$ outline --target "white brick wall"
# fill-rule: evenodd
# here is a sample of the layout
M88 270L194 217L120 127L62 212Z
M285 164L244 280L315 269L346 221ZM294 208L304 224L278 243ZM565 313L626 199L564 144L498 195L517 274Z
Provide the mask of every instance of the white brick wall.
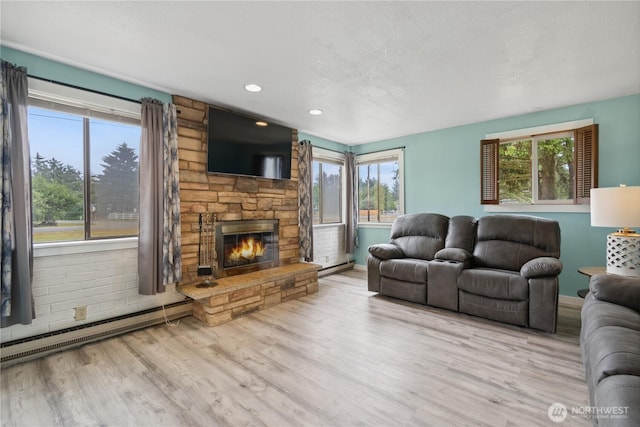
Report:
M328 225L314 225L313 230L313 240L314 257L313 262L320 264L325 268L330 267L348 262L348 256L345 252L345 224L330 224Z
M137 238L103 241L94 241L37 245L34 249L34 269L33 288L36 316L31 325L15 325L0 330L0 342L5 342L131 313L183 300L186 298L175 291L175 285L168 286L165 293L154 296L138 295L137 264ZM75 321L75 307L79 306L87 306L87 320Z

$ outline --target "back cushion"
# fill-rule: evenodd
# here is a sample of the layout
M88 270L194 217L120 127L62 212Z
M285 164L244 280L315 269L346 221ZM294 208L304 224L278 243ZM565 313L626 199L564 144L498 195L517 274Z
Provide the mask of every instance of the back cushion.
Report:
M478 223L476 243L473 253L475 266L480 267L496 268L515 271L519 271L523 264L534 258L545 256L559 258L560 254L560 229L557 221L544 218L513 215L493 215L479 218Z
M463 249L471 253L473 252L476 234L477 220L475 217L469 216L455 216L449 219L449 225L445 244L446 248L458 248Z
M449 220L449 218L443 215L430 213L419 213L417 214L409 214L398 217L394 222L391 229L390 243L394 244L401 248L406 257L419 259L430 260L434 259L435 253L445 247L445 242Z

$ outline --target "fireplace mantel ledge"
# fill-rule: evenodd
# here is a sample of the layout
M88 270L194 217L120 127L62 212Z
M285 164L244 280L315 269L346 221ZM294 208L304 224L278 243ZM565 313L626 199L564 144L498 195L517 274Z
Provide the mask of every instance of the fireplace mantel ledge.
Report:
M218 279L214 281L218 284L214 287L202 288L195 287L203 281L181 285L176 288L178 292L195 300L198 300L239 290L257 285L289 278L295 275L321 270L322 266L318 264L304 262L296 263L262 270Z
M268 308L272 306L318 292L318 270L322 267L317 264L301 262L223 278L216 280L218 284L214 287L198 288L197 284L202 282L183 285L177 288L179 292L193 299L193 316L210 326L215 326L225 323L245 314Z

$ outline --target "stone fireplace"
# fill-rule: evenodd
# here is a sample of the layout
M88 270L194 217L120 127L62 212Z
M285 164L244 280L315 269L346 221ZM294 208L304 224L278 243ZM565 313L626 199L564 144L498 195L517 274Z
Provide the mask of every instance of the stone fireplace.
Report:
M249 220L227 221L218 222L215 227L216 237L217 269L218 277L225 277L278 266L279 255L278 220Z
M177 290L194 300L193 315L211 327L227 322L239 316L318 292L317 271L321 265L300 262L298 198L298 139L296 129L292 133L291 180L279 180L207 173L207 140L208 106L203 102L174 95L173 102L178 108L178 150L180 169L180 198L183 278ZM217 266L216 286L199 287L203 279L198 276L199 260L199 214L206 212L215 213L222 228L215 241L223 247L216 247L217 257L224 264ZM239 225L246 222L254 223L249 229ZM235 250L227 249L227 245L236 246ZM228 261L224 262L226 252Z

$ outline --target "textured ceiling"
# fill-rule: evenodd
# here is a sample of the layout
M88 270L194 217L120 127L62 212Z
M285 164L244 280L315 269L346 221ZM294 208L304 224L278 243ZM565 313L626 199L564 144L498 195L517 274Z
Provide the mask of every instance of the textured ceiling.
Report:
M132 2L0 2L0 37L3 45L142 85L264 117L315 135L350 145L636 93L640 93L640 2L266 2ZM243 88L246 83L259 83L264 89L259 93L247 93ZM320 117L307 114L312 107L325 111Z

